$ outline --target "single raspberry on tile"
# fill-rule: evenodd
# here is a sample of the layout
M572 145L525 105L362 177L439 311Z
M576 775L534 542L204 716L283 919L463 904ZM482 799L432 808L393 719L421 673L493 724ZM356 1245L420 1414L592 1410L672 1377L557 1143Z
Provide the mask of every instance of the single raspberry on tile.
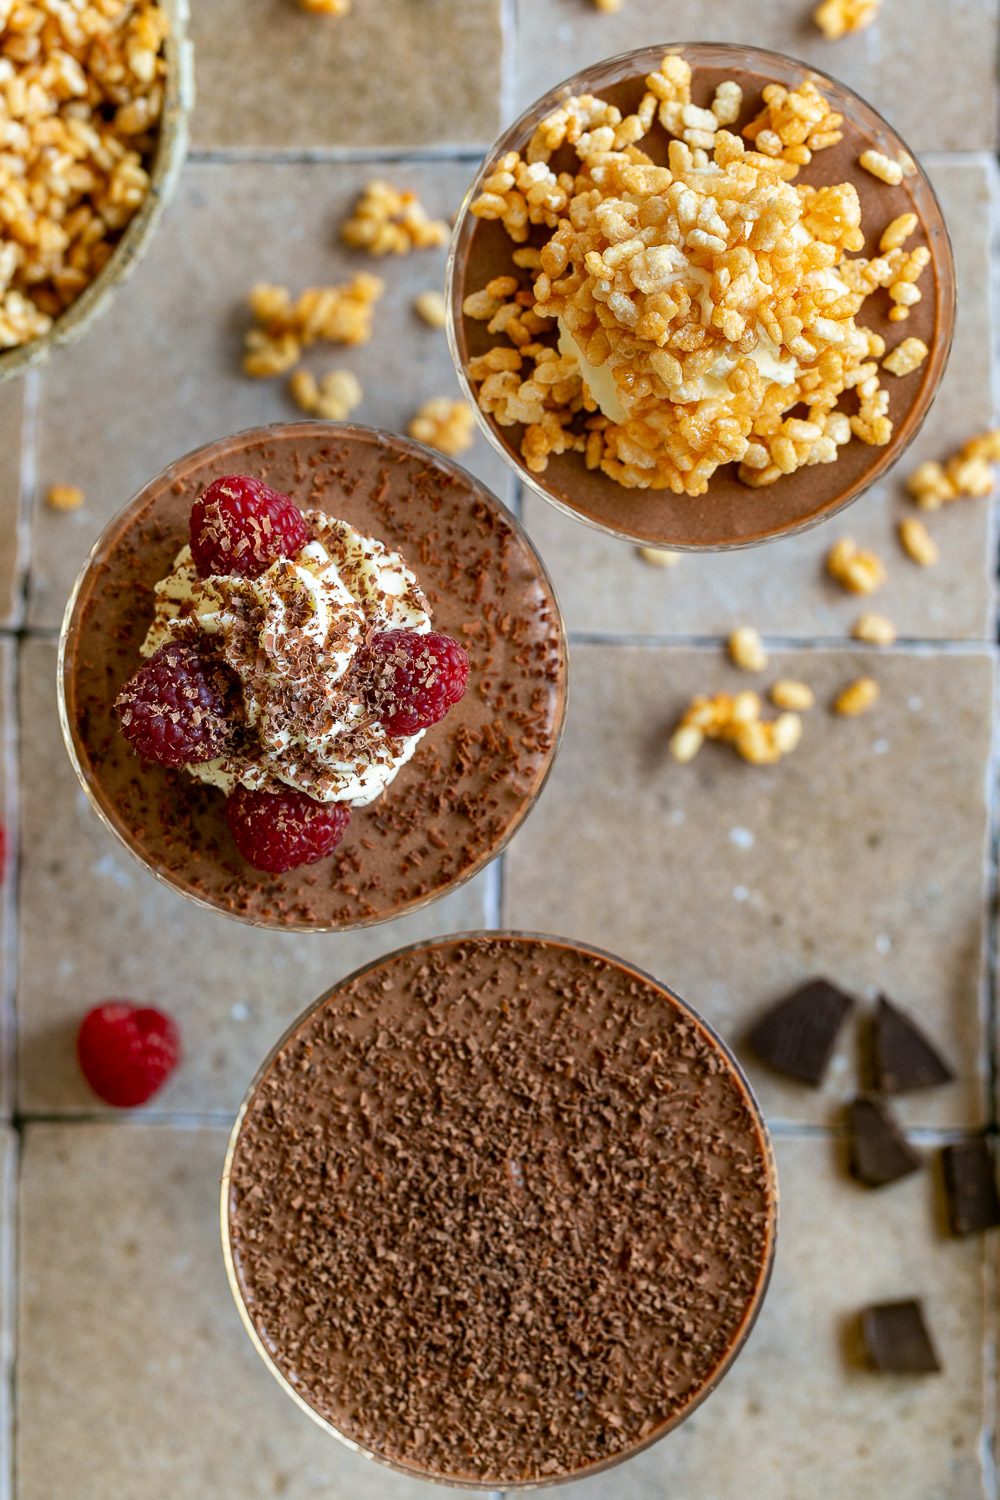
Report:
M92 1090L105 1102L120 1108L131 1108L145 1103L157 1092L177 1067L181 1052L179 1032L173 1020L158 1010L118 1000L105 1002L89 1011L80 1025L77 1040L77 1053L81 1069Z
M225 813L234 841L244 859L255 868L270 873L279 873L318 861L331 853L343 836L350 819L350 809L345 803L320 803L298 790L288 788L276 794L237 786L227 799Z
M199 575L205 577L217 574L257 578L279 558L295 556L311 539L303 513L289 498L250 476L235 475L220 478L212 482L193 505L190 520L190 546Z
M231 736L230 707L231 678L224 667L203 657L194 645L168 641L125 683L114 705L123 735L142 759L170 767L209 761L225 752Z
M366 701L391 736L408 736L430 727L443 718L465 693L469 669L469 658L462 646L450 637L434 632L424 633L408 630L398 630L375 634L368 644L361 668L366 678Z

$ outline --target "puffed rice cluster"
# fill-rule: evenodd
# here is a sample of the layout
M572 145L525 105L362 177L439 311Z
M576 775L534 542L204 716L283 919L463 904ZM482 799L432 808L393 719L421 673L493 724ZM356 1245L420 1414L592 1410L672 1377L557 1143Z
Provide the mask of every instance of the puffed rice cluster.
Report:
M410 190L402 190L383 180L377 179L368 183L355 205L352 215L344 222L341 231L342 241L351 248L363 249L374 255L406 255L414 250L440 247L448 242L449 226L443 221L431 219L415 193Z
M829 40L837 40L847 34L861 30L871 25L877 18L883 0L822 0L813 13L815 23Z
M294 302L288 288L261 282L252 288L248 300L257 324L246 333L243 371L252 378L272 378L285 373L297 364L304 349L319 340L352 346L367 343L371 339L374 305L384 292L384 283L377 277L363 272L344 285L306 289Z
M166 65L162 51L169 27L167 15L152 0L0 0L0 349L19 346L40 337L101 271L150 188L148 167L163 106Z
M474 413L465 400L441 396L429 399L420 408L409 423L408 430L411 437L449 456L456 456L470 449L474 440L475 424Z
M907 481L907 489L919 507L925 510L936 510L947 504L962 498L980 498L991 494L993 486L992 464L1000 463L1000 429L978 435L968 440L959 451L945 463L930 461L919 466Z
M755 765L771 765L798 747L802 732L802 722L798 712L781 712L775 719L765 720L761 717L762 701L756 692L748 690L732 694L722 693L694 698L682 716L670 739L669 746L671 754L680 763L690 762L708 739L729 743L741 758Z
M551 456L571 450L624 486L703 495L717 467L737 461L743 482L761 488L807 465L833 462L852 435L875 447L888 443L893 429L878 372L885 341L854 321L868 296L884 287L901 313L921 296L915 283L930 257L925 247L907 253L903 241L916 227L915 215L894 220L876 258L865 259L859 196L851 182L816 188L793 182L813 154L840 141L842 120L809 80L792 91L773 83L764 90L765 108L738 137L727 128L739 119L743 95L735 82L721 83L709 110L690 103L691 67L672 53L647 80L647 92L631 117L594 95L571 98L538 126L523 156L512 151L499 160L471 209L479 219L500 221L514 245L512 270L465 299L464 313L506 340L470 362L469 371L481 408L503 426L523 424L522 455L532 472L543 473ZM585 384L575 350L552 329L558 317L589 366L611 371L625 420L610 422ZM667 166L656 166L638 145L657 117L672 137ZM565 145L575 149L580 170L554 172L550 160ZM781 381L750 357L758 348L780 360ZM856 391L859 409L852 417L835 409L844 391ZM527 243L535 225L553 232L540 250Z

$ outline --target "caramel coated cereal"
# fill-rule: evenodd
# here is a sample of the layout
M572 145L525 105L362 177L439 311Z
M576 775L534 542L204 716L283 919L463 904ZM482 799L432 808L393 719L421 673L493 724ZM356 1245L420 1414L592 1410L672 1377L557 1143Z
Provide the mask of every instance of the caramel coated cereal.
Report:
M449 456L457 456L472 446L475 424L474 413L465 400L437 397L426 401L411 421L408 430L411 437Z
M380 178L368 183L356 204L353 213L344 223L341 230L341 238L347 246L366 250L376 256L408 254L417 249L437 247L446 244L451 230L445 222L431 219L413 191L401 190Z
M832 705L833 712L843 717L855 717L867 712L879 698L879 688L877 682L870 677L862 677L852 682L839 693Z
M920 508L933 511L960 498L981 498L992 494L993 476L991 465L1000 462L1000 428L971 438L944 464L931 460L919 466L907 480L907 490Z
M780 679L772 685L770 692L771 701L779 709L797 712L807 711L815 705L815 695L807 683L790 679Z
M796 748L801 738L802 724L797 713L787 712L770 721L761 719L762 704L758 693L746 691L733 695L722 693L712 697L702 696L694 698L671 736L669 748L673 758L682 763L692 760L706 740L718 740L731 744L736 753L754 765L772 765Z
M355 374L346 370L336 370L323 375L318 381L310 371L298 370L293 375L290 382L290 392L297 405L306 413L329 421L344 421L363 400L364 392Z
M848 592L858 594L868 594L873 592L885 582L886 576L885 568L877 554L871 551L860 549L852 538L842 538L832 546L826 558L827 573Z
M294 302L287 287L260 282L252 288L248 301L257 323L246 335L243 371L252 378L270 378L285 373L297 363L303 350L319 340L354 346L368 342L371 338L374 306L384 291L384 284L379 278L363 273L341 286L306 289Z
M904 377L919 369L929 355L929 349L925 342L917 338L911 337L903 340L883 361L883 368L898 377Z
M874 612L860 614L852 629L852 634L855 639L878 646L891 646L897 639L896 627L887 617Z
M912 560L921 566L927 567L935 565L939 558L938 547L923 522L915 517L908 517L899 522L898 533L902 548Z
M418 316L430 327L437 329L443 329L447 322L447 313L445 299L441 292L434 290L428 290L416 295L413 306Z
M871 25L877 18L883 0L822 0L813 13L814 22L828 40L837 40L847 34L861 30Z
M57 485L50 486L46 493L46 503L52 509L59 512L70 512L79 509L85 502L85 491L75 485Z
M733 630L728 639L728 648L731 661L741 670L756 672L766 670L768 658L760 636L754 627L744 626Z

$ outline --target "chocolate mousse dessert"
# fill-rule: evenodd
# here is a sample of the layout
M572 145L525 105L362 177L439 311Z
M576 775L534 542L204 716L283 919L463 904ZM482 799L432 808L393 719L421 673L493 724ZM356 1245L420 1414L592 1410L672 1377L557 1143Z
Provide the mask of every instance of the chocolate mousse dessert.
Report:
M929 182L889 126L845 87L786 58L748 48L702 44L638 52L603 63L554 90L510 129L490 155L466 202L452 254L450 310L452 351L488 434L539 494L606 531L644 543L680 549L746 545L818 522L855 498L894 462L924 419L946 364L954 321L954 274L946 228Z
M749 1333L765 1292L773 1253L778 1189L766 1129L744 1078L721 1041L672 993L619 959L557 939L483 932L440 940L384 957L328 992L286 1035L253 1083L232 1133L222 1193L223 1243L234 1297L255 1346L284 1387L324 1428L398 1470L468 1486L507 1488L584 1476L632 1454L679 1424L724 1376Z
M332 929L383 920L430 900L476 871L505 843L538 792L554 753L563 716L565 652L558 610L543 568L512 517L470 475L405 440L358 428L307 423L250 431L187 456L146 487L99 541L67 608L60 673L67 744L96 809L147 867L186 894L246 920L275 926Z

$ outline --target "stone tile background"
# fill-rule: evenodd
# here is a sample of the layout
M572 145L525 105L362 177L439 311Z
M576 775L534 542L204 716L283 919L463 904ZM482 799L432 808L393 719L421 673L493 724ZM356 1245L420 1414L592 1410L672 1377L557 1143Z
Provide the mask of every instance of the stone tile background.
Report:
M143 481L177 453L236 428L293 414L281 384L250 384L237 373L246 288L260 277L299 286L343 278L367 261L340 248L335 229L361 183L377 173L417 188L432 212L451 215L499 122L586 61L652 42L741 37L810 59L870 97L926 158L952 228L959 268L959 332L948 378L912 458L936 455L994 417L998 0L886 0L878 27L832 46L810 29L807 0L764 0L750 8L711 0L628 0L611 16L580 0L359 0L348 19L305 17L291 0L192 0L198 94L191 161L149 256L89 338L22 382L0 386L0 792L9 849L0 910L0 1500L409 1499L432 1489L382 1472L329 1442L279 1394L253 1356L229 1301L217 1247L216 1198L228 1124L251 1073L297 1009L362 961L421 935L504 921L607 944L671 982L735 1044L765 1002L808 974L827 972L868 1001L880 987L911 1008L956 1064L954 1085L900 1105L900 1116L930 1160L941 1141L997 1124L994 721L996 524L990 505L971 501L933 519L943 558L931 573L907 563L892 538L902 506L899 473L820 532L762 549L652 571L631 553L522 494L483 441L467 460L525 519L556 577L574 642L570 719L561 759L540 804L501 865L426 913L361 935L296 939L256 932L189 908L120 853L79 794L61 745L54 701L55 639L66 593L97 532ZM823 1091L800 1091L749 1065L777 1138L783 1216L774 1286L750 1346L718 1394L671 1439L608 1477L566 1489L572 1500L854 1500L997 1500L998 1235L963 1243L945 1237L934 1170L872 1195L846 1177L839 1113L857 1074L856 1030L845 1029ZM742 622L757 624L773 649L768 675L801 675L818 691L799 752L775 770L753 770L714 746L685 768L664 755L665 733L690 694L734 685L720 642ZM443 338L412 317L414 293L442 282L444 254L434 252L376 266L388 285L369 347L310 354L314 368L353 367L367 392L358 419L400 430L423 398L457 389ZM150 1112L121 1119L100 1108L77 1077L73 1025L90 1003L119 993L168 1005L184 1026L188 1061ZM868 1300L921 1295L946 1373L920 1381L878 1378L858 1367L851 1315ZM848 635L862 604L831 589L820 572L825 548L845 532L883 552L891 579L875 601L901 628L893 652L858 649ZM883 696L869 717L851 724L828 716L829 697L860 670L878 676ZM72 517L48 512L43 489L57 481L83 484L88 504Z

